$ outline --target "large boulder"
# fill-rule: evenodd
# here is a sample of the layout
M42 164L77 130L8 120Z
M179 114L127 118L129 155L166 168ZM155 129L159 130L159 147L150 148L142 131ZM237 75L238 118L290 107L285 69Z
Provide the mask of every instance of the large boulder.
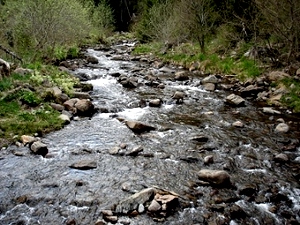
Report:
M209 183L209 184L218 185L227 185L231 183L230 178L230 176L226 171L222 170L217 170L203 169L199 171L198 174L199 179Z

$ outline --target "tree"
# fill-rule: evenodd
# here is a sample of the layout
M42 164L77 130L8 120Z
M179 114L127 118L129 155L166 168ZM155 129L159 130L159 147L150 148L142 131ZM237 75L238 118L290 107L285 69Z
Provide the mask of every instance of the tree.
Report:
M288 52L288 56L287 60L288 62L292 59L294 54L300 50L300 45L299 41L300 35L300 28L299 24L300 18L300 0L281 0L283 1L271 0L266 1L260 0L255 0L257 6L263 15L265 23L260 28L260 30L267 34L271 34L268 36L266 35L267 38L271 38L283 43L285 47Z
M187 27L190 32L190 37L198 41L202 52L206 51L205 50L205 44L206 40L213 30L218 17L218 14L214 7L212 0L199 0L195 1L191 0L180 0L178 9L179 8L181 12L181 19L183 27Z
M14 50L18 53L30 53L30 58L34 58L50 49L54 49L58 45L74 43L84 38L88 35L91 28L91 25L88 18L88 12L78 1L56 0L6 0L5 5L0 10L4 33L10 33L14 41Z

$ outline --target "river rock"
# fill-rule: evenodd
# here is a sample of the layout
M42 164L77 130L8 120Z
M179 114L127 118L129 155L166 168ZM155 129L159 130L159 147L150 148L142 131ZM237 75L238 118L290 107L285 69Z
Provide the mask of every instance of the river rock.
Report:
M41 141L37 141L33 143L32 144L30 147L31 151L35 153L35 154L42 155L44 158L47 155L48 151L47 145L41 142Z
M180 81L182 81L189 80L189 76L187 71L178 71L180 72L176 72L175 75L175 80Z
M200 82L203 84L211 83L214 84L220 83L219 82L218 78L214 75L210 75L206 77Z
M220 185L226 185L230 184L230 176L226 171L222 170L217 170L203 169L199 171L198 174L199 179L211 183L209 184Z
M104 220L100 219L96 221L95 225L106 225L107 224Z
M209 156L205 156L204 159L204 164L212 164L214 162L214 158L213 155L207 155Z
M97 168L97 162L92 160L83 160L72 164L70 167L71 168L81 170L88 170Z
M138 121L131 120L127 120L126 122L125 120L125 123L129 129L131 129L133 132L138 133L148 132L152 130L155 130L155 127L152 126Z
M66 109L67 110L73 113L76 113L76 110L75 105L79 99L75 98L71 98L73 99L70 99L64 102L63 105Z
M60 111L60 112L64 110L64 106L60 104L54 103L50 103L50 106L55 110Z
M290 76L289 74L279 71L274 71L270 72L270 73L266 75L266 78L271 82L273 82L281 80L285 78L289 78Z
M139 152L142 152L143 151L143 147L142 146L138 146L134 148L130 151L125 154L128 156L137 156Z
M185 93L180 91L176 91L171 98L176 100L176 103L182 103L184 98L185 96L186 98L186 94Z
M255 85L248 85L247 87L243 88L242 88L239 90L241 94L241 96L246 97L255 97L259 94L258 93L263 91L263 87L259 87Z
M87 56L86 59L88 63L94 64L98 64L99 62L97 58L93 56Z
M209 139L209 138L203 135L197 135L190 138L191 141L201 142L205 142L204 143L208 141Z
M226 97L226 102L231 105L236 106L244 106L245 104L245 100L241 97L237 95L233 94L230 95Z
M152 212L156 212L160 210L161 208L161 206L155 199L153 200L152 201L148 208L148 211Z
M73 96L74 98L83 99L91 99L91 95L90 97L89 93L83 92L73 92Z
M90 116L94 113L94 109L95 109L93 104L90 100L86 99L82 99L78 100L75 104L76 105L74 105L77 110L78 115L83 116Z
M280 123L276 126L275 131L275 132L280 133L287 133L289 131L289 127L288 124L284 123Z
M289 161L289 159L287 155L283 153L279 153L281 154L277 154L274 158L274 161L281 163L285 163Z
M273 109L274 108L268 107L263 107L263 112L269 114L281 114L281 112Z
M115 210L116 213L122 213L127 214L129 211L136 210L140 204L144 204L146 202L154 195L155 191L155 189L153 188L147 188L137 193L118 203Z
M161 99L153 99L149 101L149 106L154 107L160 107L162 103Z
M215 91L216 87L217 86L213 83L206 83L203 85L204 89L204 90L209 91Z
M28 144L32 144L34 142L39 140L35 137L26 135L22 135L20 139L21 139L21 140L24 145Z
M70 117L64 114L61 114L59 117L60 119L64 121L65 124L69 124L71 122Z
M232 126L239 128L243 128L244 126L244 125L241 121L237 121L233 123Z
M52 93L54 97L59 97L62 93L61 89L58 87L54 87L52 88L51 89L51 93Z

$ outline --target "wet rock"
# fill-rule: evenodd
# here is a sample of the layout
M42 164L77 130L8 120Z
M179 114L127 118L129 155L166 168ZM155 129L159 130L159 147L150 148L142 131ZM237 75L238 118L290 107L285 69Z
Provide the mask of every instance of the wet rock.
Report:
M66 224L67 225L76 225L76 223L75 219L71 219L67 221Z
M97 58L92 56L87 56L86 59L88 63L94 64L98 64L99 62Z
M63 123L66 124L70 124L71 120L70 120L69 116L65 115L66 114L62 114L58 117L65 122Z
M41 155L44 157L46 154L47 156L48 150L47 145L41 142L41 141L37 141L33 143L30 147L31 151L36 154Z
M236 204L235 204L231 206L229 210L230 212L230 216L232 220L239 219L243 219L247 217L247 214L246 213L241 207Z
M171 98L176 100L176 103L183 103L183 100L185 96L186 98L186 94L185 93L180 91L176 91Z
M155 189L153 188L149 188L142 190L142 191L135 194L120 202L116 207L115 212L118 213L122 213L127 214L129 211L136 210L140 204L144 204L147 200L148 202L152 195L153 197L155 193Z
M120 150L122 149L118 146L115 147L111 148L108 152L110 153L108 154L114 155L118 155Z
M88 170L97 168L97 162L92 160L83 160L72 164L70 167L71 168L81 170Z
M204 143L208 141L209 139L209 138L203 135L196 135L198 136L194 136L190 138L191 141L202 142Z
M204 158L204 164L210 164L214 163L214 159L213 155L209 155L205 157Z
M97 220L95 224L96 225L106 225L107 223L103 220Z
M148 206L148 211L153 212L155 212L160 211L161 207L161 206L156 200L152 200L152 201L149 207Z
M268 107L263 107L263 112L269 114L281 114L281 112L273 109L274 108Z
M60 111L60 112L64 110L64 106L60 105L62 104L50 103L50 106L55 110Z
M275 132L280 133L287 133L289 130L289 125L288 125L285 123L281 123L277 125L275 129Z
M136 88L138 85L138 79L135 77L131 77L129 78L125 76L120 76L118 80L123 87L128 88Z
M217 170L203 169L199 171L198 174L199 179L211 183L209 184L220 185L226 185L230 184L230 176L226 171L222 170Z
M219 79L214 75L210 75L206 77L200 82L203 84L205 84L210 83L215 84L219 83Z
M244 106L245 104L245 100L241 97L237 95L233 94L230 95L226 97L226 102L231 105L236 106Z
M125 154L128 156L136 156L141 152L143 151L143 147L142 146L138 146L134 148L130 151Z
M239 128L243 128L244 126L244 125L241 121L237 121L233 123L232 126Z
M180 72L176 72L175 75L175 80L180 81L184 81L189 80L189 76L187 71L178 71Z
M161 99L153 99L149 101L149 106L154 107L160 107L162 103Z
M204 90L209 91L215 91L216 87L216 85L212 83L205 83L204 86Z
M77 110L78 115L83 116L89 116L93 115L95 111L93 110L95 109L93 104L90 100L86 99L82 99L78 100L75 104L76 105L74 105Z
M73 92L73 96L74 98L83 99L91 99L91 97L88 93L84 92Z
M287 155L283 153L279 153L281 154L277 154L274 158L274 161L281 163L285 163L289 161L289 159Z
M118 217L116 216L105 216L104 219L105 220L112 223L117 223L118 221Z
M239 194L241 195L245 195L250 197L257 193L257 189L256 185L252 184L246 184L239 188Z
M125 121L125 123L129 129L131 129L133 132L138 133L148 132L152 130L155 130L155 127L146 124L138 121L128 120L129 121Z
M143 204L139 204L138 209L138 213L140 213L140 214L144 212L145 212L145 208Z

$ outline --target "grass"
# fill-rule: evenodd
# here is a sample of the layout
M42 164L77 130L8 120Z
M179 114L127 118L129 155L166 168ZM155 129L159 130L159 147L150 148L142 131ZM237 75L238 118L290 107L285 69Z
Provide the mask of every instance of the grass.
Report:
M197 44L185 43L178 46L174 46L166 52L163 51L164 47L163 43L148 43L146 44L140 44L134 49L133 54L148 54L150 53L155 55L165 62L169 62L183 66L187 68L187 69L196 62L200 65L199 69L206 73L232 74L236 75L241 79L251 78L259 76L262 72L259 68L254 60L247 59L244 57L242 57L238 60L233 58L229 56L226 57L222 57L215 53L201 53L200 48Z
M288 93L283 96L282 98L282 102L287 106L292 109L294 113L299 113L300 111L300 81L289 78L288 78L281 81L285 86L288 90Z
M26 65L26 67L32 69L32 73L27 75L13 74L0 80L0 148L12 142L15 138L25 134L28 135L32 135L36 133L43 134L62 128L64 123L59 117L59 113L51 108L49 104L54 98L45 97L45 91L48 87L43 87L44 83L50 84L52 87L57 86L66 93L70 95L73 91L73 86L79 82L79 81L69 74L59 71L58 68L44 65L38 62L32 64Z

